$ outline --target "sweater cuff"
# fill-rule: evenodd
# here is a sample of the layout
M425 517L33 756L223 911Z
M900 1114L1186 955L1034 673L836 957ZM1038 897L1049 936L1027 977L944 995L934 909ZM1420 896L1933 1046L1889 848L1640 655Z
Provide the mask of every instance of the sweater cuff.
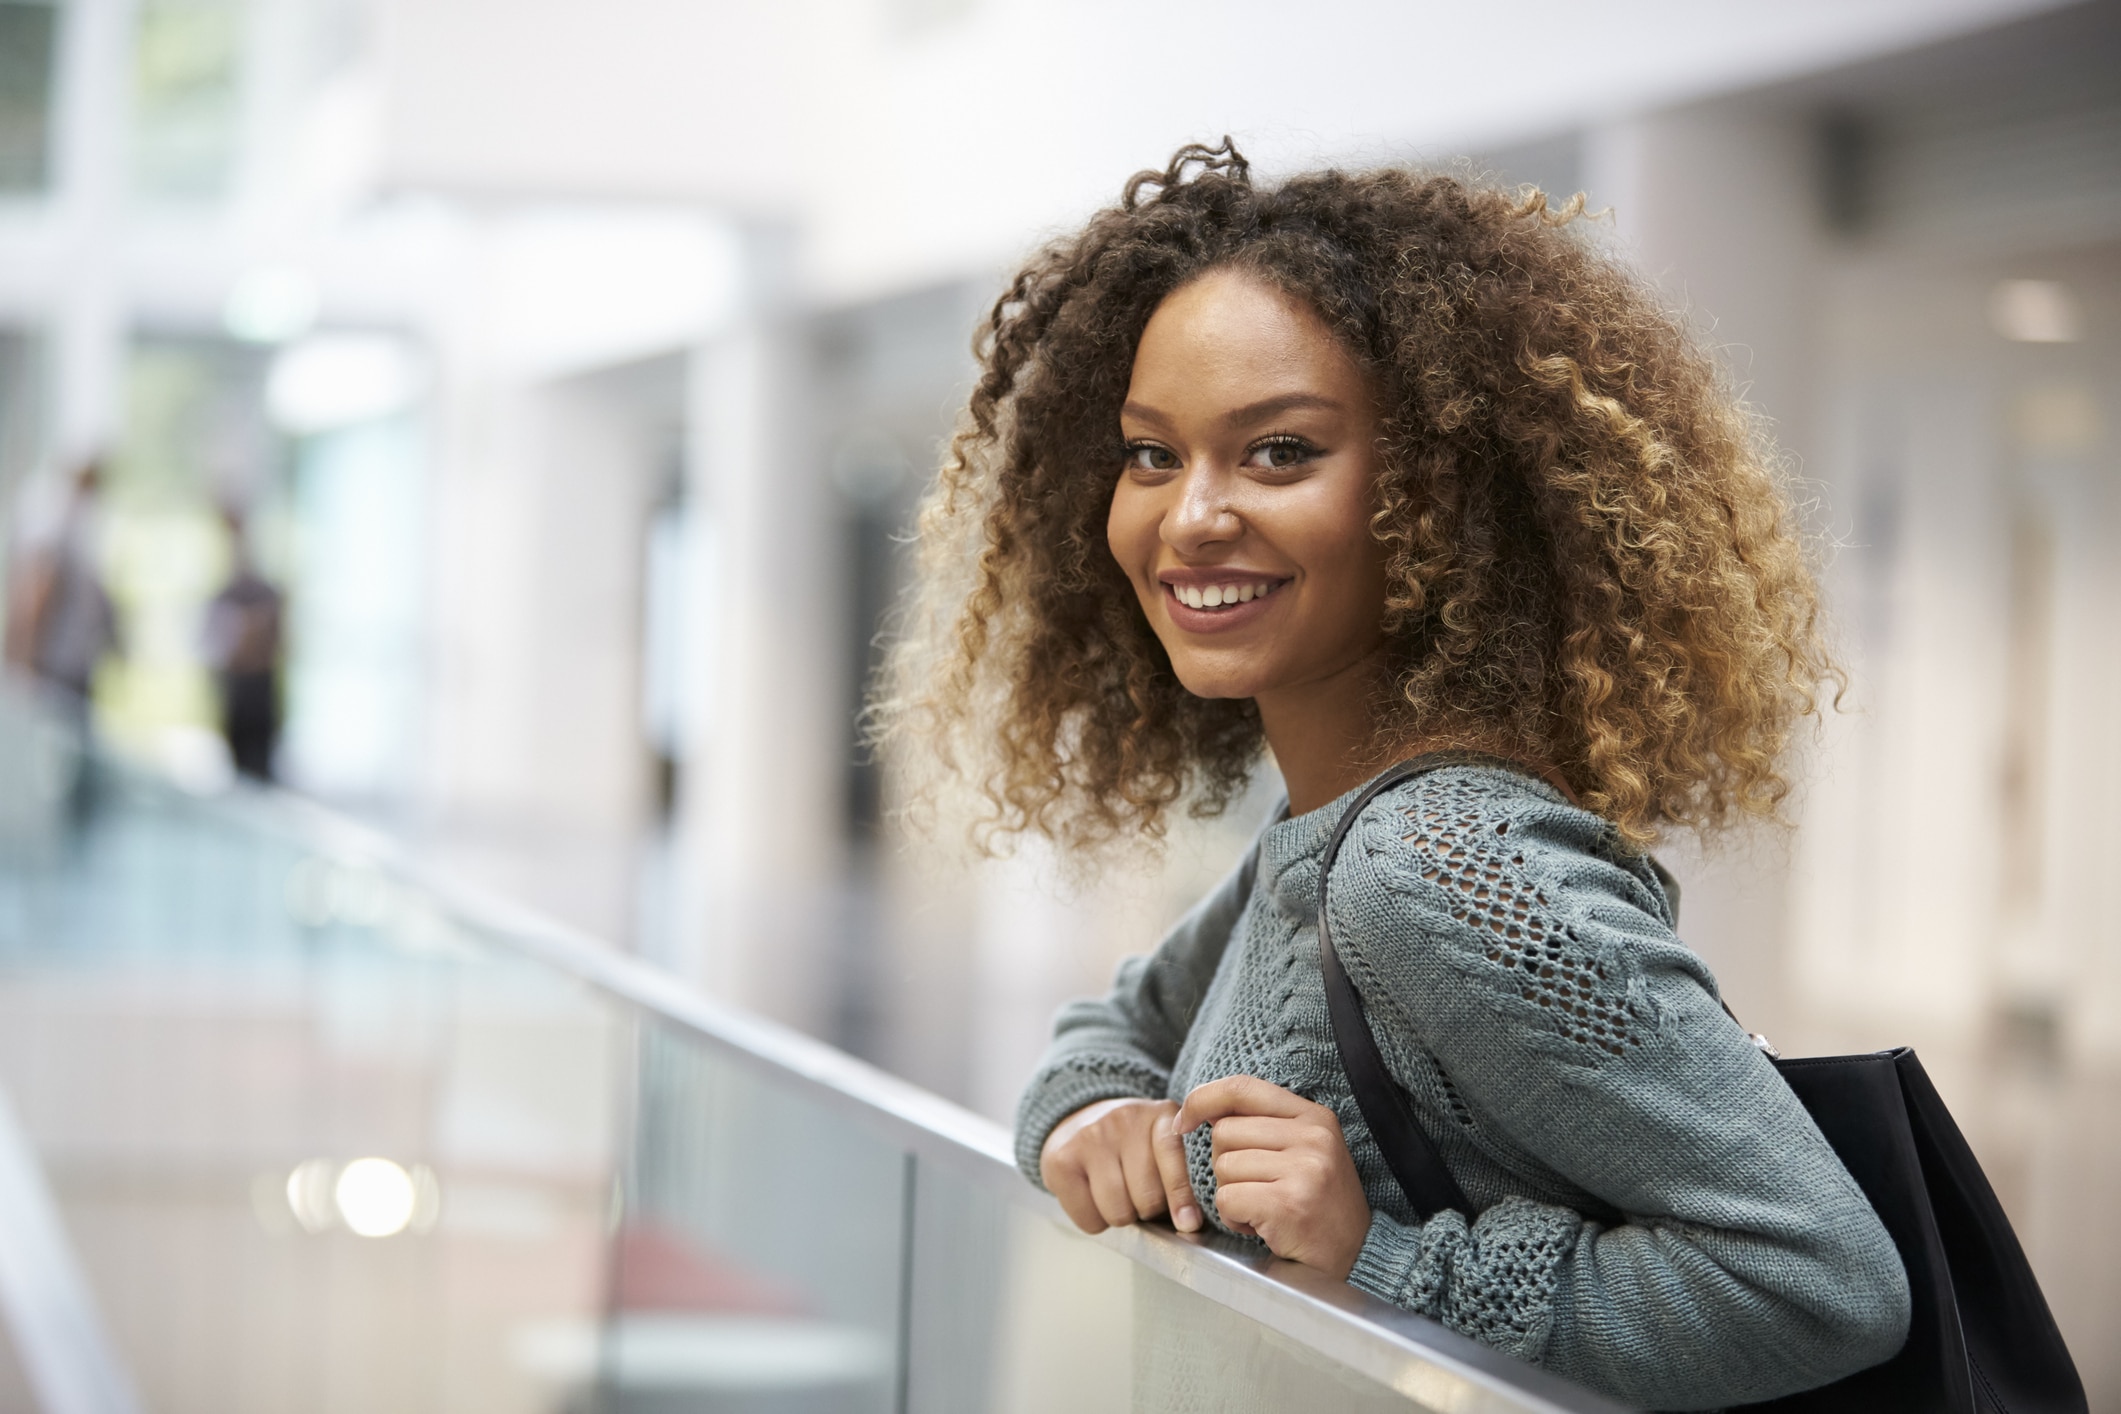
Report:
M1043 1188L1040 1173L1040 1155L1048 1137L1063 1119L1086 1106L1104 1099L1123 1098L1164 1099L1168 1093L1169 1077L1160 1070L1131 1058L1110 1056L1077 1056L1039 1073L1028 1085L1019 1103L1015 1139L1017 1166L1034 1185Z
M1451 1257L1468 1241L1465 1217L1453 1210L1444 1210L1419 1227L1403 1224L1380 1211L1374 1211L1366 1238L1349 1277L1350 1284L1385 1302L1437 1319L1449 1276Z

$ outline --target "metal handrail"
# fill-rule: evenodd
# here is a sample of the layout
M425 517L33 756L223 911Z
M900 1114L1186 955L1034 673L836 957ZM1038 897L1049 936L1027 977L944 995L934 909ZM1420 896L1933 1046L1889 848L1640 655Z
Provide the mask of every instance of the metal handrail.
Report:
M387 837L285 792L242 788L220 802L268 829L293 835L333 861L377 869L413 884L461 925L564 974L649 1017L683 1029L724 1058L790 1087L862 1129L1086 1240L1096 1242L1201 1297L1250 1318L1335 1364L1437 1409L1522 1414L1612 1414L1619 1405L1298 1263L1260 1256L1217 1234L1180 1234L1158 1223L1111 1229L1094 1237L1081 1236L1051 1197L1027 1183L1016 1168L1009 1132L982 1116L786 1026L715 1000L675 976L535 911L433 869Z

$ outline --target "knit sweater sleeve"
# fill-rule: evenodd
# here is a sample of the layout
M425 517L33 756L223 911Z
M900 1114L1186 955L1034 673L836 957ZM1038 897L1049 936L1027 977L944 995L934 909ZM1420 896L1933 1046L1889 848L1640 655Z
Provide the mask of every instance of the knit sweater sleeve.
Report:
M1428 1050L1465 1100L1465 1122L1538 1159L1622 1217L1605 1223L1565 1207L1512 1196L1468 1219L1447 1211L1417 1229L1378 1214L1350 1279L1364 1288L1638 1407L1696 1409L1761 1400L1828 1382L1890 1357L1905 1339L1911 1304L1902 1263L1873 1209L1780 1076L1721 1009L1705 966L1675 938L1670 908L1649 869L1619 853L1602 821L1524 786L1483 789L1440 772L1381 798L1353 831L1332 876L1333 931L1377 1029Z
M1257 863L1256 844L1239 865L1175 925L1152 954L1129 957L1118 966L1112 987L1103 997L1069 1002L1057 1014L1052 1042L1020 1099L1016 1127L1016 1157L1022 1173L1041 1187L1039 1158L1047 1137L1064 1118L1092 1102L1119 1097L1166 1099L1173 1065L1250 893Z

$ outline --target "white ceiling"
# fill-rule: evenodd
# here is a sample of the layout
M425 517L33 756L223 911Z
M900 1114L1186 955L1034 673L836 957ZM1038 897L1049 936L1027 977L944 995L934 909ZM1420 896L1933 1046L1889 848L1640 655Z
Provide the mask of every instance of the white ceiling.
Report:
M386 187L480 195L702 201L801 229L807 285L825 296L866 293L1007 263L1042 232L1061 228L1114 197L1128 173L1164 160L1179 143L1233 133L1262 168L1484 148L1733 89L1807 74L2057 7L2054 0L1790 0L1747 4L1673 0L1491 0L1484 4L1331 0L779 0L380 0Z

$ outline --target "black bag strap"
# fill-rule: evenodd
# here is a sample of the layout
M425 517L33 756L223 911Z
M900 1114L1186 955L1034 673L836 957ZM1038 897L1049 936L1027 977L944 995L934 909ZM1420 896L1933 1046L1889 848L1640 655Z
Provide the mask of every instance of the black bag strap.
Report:
M1404 1093L1391 1078L1365 1014L1361 998L1339 958L1332 939L1327 902L1328 880L1340 847L1360 815L1378 796L1413 778L1450 765L1505 765L1493 758L1458 752L1438 752L1416 757L1393 766L1372 781L1344 812L1329 840L1321 863L1318 887L1317 933L1321 968L1336 1046L1362 1116L1408 1201L1423 1220L1447 1208L1474 1217L1472 1205L1445 1166L1435 1146L1414 1115Z

